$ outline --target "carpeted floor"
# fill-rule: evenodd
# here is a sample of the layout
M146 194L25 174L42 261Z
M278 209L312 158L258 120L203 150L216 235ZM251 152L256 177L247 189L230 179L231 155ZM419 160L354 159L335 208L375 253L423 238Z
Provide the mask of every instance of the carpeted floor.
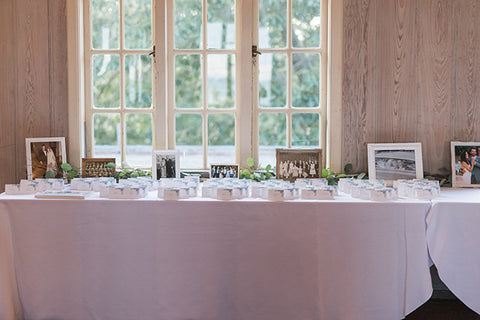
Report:
M419 308L407 316L404 320L480 320L480 316L463 304L460 300L456 299L438 299L432 298L427 302Z
M434 291L433 292L432 298L423 305L406 317L405 320L480 320L480 315L471 310L463 303L455 297L455 296L439 278L436 268L432 265L431 269L432 283Z

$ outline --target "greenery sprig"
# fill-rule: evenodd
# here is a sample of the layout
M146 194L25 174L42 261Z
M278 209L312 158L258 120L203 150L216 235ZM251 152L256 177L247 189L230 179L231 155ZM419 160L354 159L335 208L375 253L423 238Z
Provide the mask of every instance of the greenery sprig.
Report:
M248 168L246 168L240 171L239 176L240 179L249 179L257 182L267 180L273 177L274 176L272 167L269 163L266 167L265 170L261 170L255 169L255 163L253 158L248 158L247 160L247 164Z

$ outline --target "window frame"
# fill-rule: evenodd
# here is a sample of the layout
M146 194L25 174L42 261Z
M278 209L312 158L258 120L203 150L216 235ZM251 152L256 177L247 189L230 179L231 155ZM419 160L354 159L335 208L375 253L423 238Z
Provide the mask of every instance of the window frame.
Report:
M321 147L325 150L324 154L326 166L341 173L342 129L342 101L343 1L329 0L323 2L322 13L323 42L327 42L321 58L327 60L323 67L326 71L321 77L321 100L325 101L321 116ZM66 3L67 24L68 86L69 116L68 159L73 166L78 167L82 158L88 154L86 148L85 93L84 28L84 0L73 0ZM154 86L153 92L156 109L153 118L154 123L153 134L153 149L166 149L171 148L170 142L175 133L172 128L168 133L167 82L166 64L160 65L157 61L167 61L166 18L163 23L154 23L152 30L156 47L156 67L153 68ZM244 0L237 0L237 16L236 20L237 52L236 70L237 78L242 73L244 77L252 79L254 73L252 68L239 69L251 63L251 45L254 36L244 28L239 28L238 25L251 25L255 19L251 14L256 1ZM258 160L258 131L253 108L237 108L235 133L237 161L243 168L248 158L252 156ZM251 85L244 81L236 81L236 106L252 105L254 99L258 99L251 89ZM163 16L167 15L166 0L153 1L152 11L157 15Z

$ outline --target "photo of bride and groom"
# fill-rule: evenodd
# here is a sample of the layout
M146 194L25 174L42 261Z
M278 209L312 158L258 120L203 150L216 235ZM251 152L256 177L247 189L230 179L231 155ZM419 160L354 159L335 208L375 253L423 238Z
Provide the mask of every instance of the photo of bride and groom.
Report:
M463 186L480 185L480 144L476 145L454 145L455 173L454 186Z
M66 162L64 137L59 138L26 138L27 154L27 173L28 179L45 178L63 178L63 173L61 167L62 163Z

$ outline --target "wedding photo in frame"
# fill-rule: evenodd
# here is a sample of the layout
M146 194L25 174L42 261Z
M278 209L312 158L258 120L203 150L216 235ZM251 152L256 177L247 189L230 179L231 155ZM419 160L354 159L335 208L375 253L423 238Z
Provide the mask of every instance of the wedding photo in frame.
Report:
M393 184L393 180L404 179L423 179L423 165L422 158L421 143L394 143L390 144L367 144L368 154L368 172L370 180L384 180L389 185Z
M281 179L293 182L298 178L321 178L322 162L322 149L276 149L276 175L277 179Z
M452 177L452 187L465 187L476 188L480 187L480 142L467 142L451 141L451 155Z
M239 176L239 165L237 164L210 164L210 178L238 178Z
M152 173L153 179L158 180L161 178L180 178L180 165L179 161L180 157L180 152L177 150L153 150Z
M67 162L66 153L65 137L49 137L45 138L26 138L26 152L27 174L27 179L45 178L46 173L50 171L57 178L63 178L63 172L60 167L62 163Z

